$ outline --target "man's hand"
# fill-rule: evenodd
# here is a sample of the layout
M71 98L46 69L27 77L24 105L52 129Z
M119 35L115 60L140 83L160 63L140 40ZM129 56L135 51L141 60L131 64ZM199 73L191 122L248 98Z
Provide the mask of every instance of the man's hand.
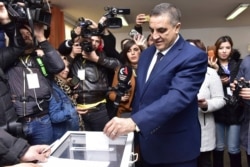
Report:
M8 12L3 2L0 2L0 20L1 24L4 24L2 25L10 23L11 21L9 17Z
M250 88L242 88L239 94L240 98L241 97L243 98L241 99L250 100Z
M96 53L95 51L89 52L82 51L82 57L87 60L94 62L96 62L97 63L99 59L99 57Z
M34 34L38 42L42 42L46 40L45 36L44 35L44 25L42 24L34 24Z
M145 14L138 14L136 17L135 23L136 21L136 26L139 26L137 27L142 26L143 23L148 22L148 16Z
M46 145L33 145L35 146L30 146L28 150L26 152L21 158L21 162L27 162L39 160L37 161L41 162L46 162L48 157L50 156L50 150L49 150L44 153L41 153L50 146Z
M147 47L146 44L146 38L142 35L138 34L140 35L136 35L133 37L133 41L134 40L136 44L140 46L144 49Z
M120 135L124 135L129 133L135 131L136 124L135 123L131 118L122 118L114 117L113 119L108 122L105 126L103 131L109 138L114 139L120 136Z
M77 54L81 54L82 50L82 49L79 42L75 42L72 47L72 50L69 56L73 59L75 58Z

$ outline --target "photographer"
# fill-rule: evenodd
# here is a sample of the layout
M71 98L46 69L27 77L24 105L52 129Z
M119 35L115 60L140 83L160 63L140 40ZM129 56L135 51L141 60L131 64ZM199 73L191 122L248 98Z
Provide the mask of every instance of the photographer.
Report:
M0 17L1 27L6 33L9 38L9 47L3 48L0 49L0 106L1 110L0 115L0 126L10 132L11 130L7 127L9 127L9 124L15 124L14 130L12 135L18 136L22 136L22 125L17 123L16 124L17 117L13 105L11 101L11 96L9 91L9 87L8 83L7 78L4 73L7 69L11 67L16 60L17 60L19 56L24 50L24 41L23 41L20 33L17 33L16 37L14 34L15 32L15 25L11 21L9 17L6 9L3 3L1 1L0 3ZM17 129L21 129L18 132Z
M19 21L21 22L16 22L20 28L16 30L21 32L22 37L25 42L25 50L23 54L19 53L19 59L15 60L15 62L6 72L8 79L10 87L12 102L14 103L15 110L20 122L21 122L26 126L25 131L26 138L31 145L40 144L50 144L52 141L52 129L49 115L48 113L49 103L51 96L51 92L52 88L49 82L49 76L53 74L59 73L64 68L64 64L60 56L47 40L45 36L44 24L34 20L33 26L29 26L25 20Z
M11 122L16 122L17 117L13 105L11 101L11 97L9 92L9 88L6 77L3 72L4 71L11 66L18 57L24 50L24 43L19 32L16 36L14 36L14 25L11 21L8 16L7 10L2 2L0 2L0 18L1 28L5 31L8 36L10 40L9 47L3 48L0 49L0 109L1 107L0 118L0 166L9 165L13 165L19 163L20 161L25 162L33 161L34 160L45 161L47 156L49 156L50 152L48 152L45 154L40 154L38 153L49 146L44 145L42 146L36 146L30 147L28 143L23 139L14 137L9 134L2 129L2 127L8 127L7 125ZM20 163L15 167L27 167L36 166L35 164L29 163ZM16 124L19 126L18 129L22 129L22 124ZM17 39L15 43L14 37ZM4 129L8 131L10 129Z
M242 99L243 103L243 109L244 107L243 114L243 120L241 124L240 139L241 145L243 149L246 153L247 157L248 167L250 166L250 147L249 142L250 140L249 135L250 131L249 127L250 123L250 81L250 54L243 59L243 60L240 66L239 71L236 78L238 79L234 81L234 82L230 84L231 89L235 92L235 89L237 89L239 82L239 81L245 83L243 88L240 89L238 96Z
M105 53L99 48L102 39L100 34L94 33L97 31L89 26L81 27L82 29L81 34L77 34L80 32L74 31L78 37L80 36L78 43L82 46L82 52L75 57L73 61L70 69L71 73L70 76L76 75L81 80L77 89L78 93L79 91L77 100L78 108L77 106L78 113L82 115L83 123L84 121L85 130L94 131L102 131L105 125L109 120L109 118L106 107L106 94L109 86L107 77L108 69L114 69L120 65L119 60L115 59L116 58L107 57ZM88 37L86 37L89 33L92 34ZM77 26L76 28L73 30L77 30ZM84 24L87 25L88 23Z

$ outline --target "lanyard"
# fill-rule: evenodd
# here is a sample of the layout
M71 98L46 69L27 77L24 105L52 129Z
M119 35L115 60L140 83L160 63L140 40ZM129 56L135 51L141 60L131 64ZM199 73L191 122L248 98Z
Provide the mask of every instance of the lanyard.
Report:
M25 59L25 63L22 58L19 58L21 62L25 67L32 75L33 71L27 66L29 58L30 58L30 55L28 55Z

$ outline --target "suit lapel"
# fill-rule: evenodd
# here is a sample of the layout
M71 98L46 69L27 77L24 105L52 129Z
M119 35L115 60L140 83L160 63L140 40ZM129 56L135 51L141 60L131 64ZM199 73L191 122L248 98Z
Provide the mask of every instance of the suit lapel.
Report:
M158 76L161 71L166 70L167 70L167 66L171 64L170 63L175 59L179 57L178 56L180 52L182 49L184 43L184 39L180 36L180 37L176 44L164 55L162 59L157 65L151 73L148 79L143 88L142 92L146 92L145 91L152 81L153 80Z
M139 69L141 70L136 72L138 72L138 76L139 75L141 76L137 78L140 80L136 81L140 83L140 85L144 85L145 83L148 69L153 58L154 54L156 50L156 48L154 47L150 48L152 47L150 47L147 53L146 51L144 56L143 54L143 58L141 55L140 59L142 59L141 62L139 62L138 66L144 67Z

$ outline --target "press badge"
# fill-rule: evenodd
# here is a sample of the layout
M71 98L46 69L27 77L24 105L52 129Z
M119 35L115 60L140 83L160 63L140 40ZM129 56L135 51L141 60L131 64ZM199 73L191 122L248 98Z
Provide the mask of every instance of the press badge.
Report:
M33 73L31 74L26 74L27 79L28 83L28 87L29 89L40 88L38 77L37 73Z
M77 75L80 80L85 80L85 69L79 69Z

